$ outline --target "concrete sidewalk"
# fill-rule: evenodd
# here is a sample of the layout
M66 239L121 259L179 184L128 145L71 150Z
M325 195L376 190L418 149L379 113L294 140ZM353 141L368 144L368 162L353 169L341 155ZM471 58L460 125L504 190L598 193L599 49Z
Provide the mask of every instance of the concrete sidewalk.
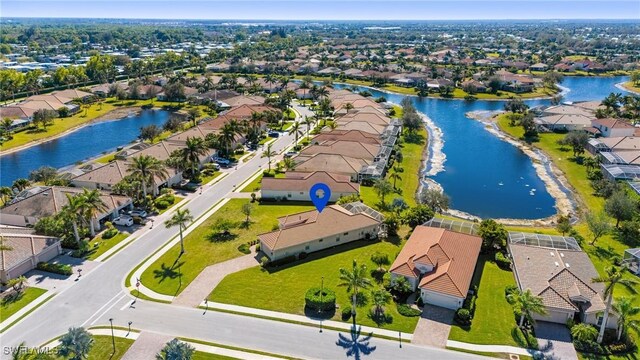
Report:
M525 349L512 346L500 345L480 345L448 340L446 345L448 348L459 349L474 351L478 352L495 353L502 353L522 355L529 356L533 356L535 351Z
M170 336L147 331L143 331L138 336L136 340L127 351L122 358L122 360L156 359L156 354L158 354L165 345L165 344L174 338Z
M214 302L208 302L208 305L203 302L199 306L213 310L220 310L231 311L249 316L258 316L267 317L284 321L296 322L311 325L318 326L322 320L305 316L272 311L233 305ZM364 335L370 333L397 339L400 334L403 341L412 341L414 335L412 334L358 325ZM321 325L346 331L351 331L353 325L349 322L341 322L330 320L323 320Z
M206 267L174 300L173 304L193 307L197 307L227 275L252 267L260 265L255 257L259 256L254 251L254 247L252 247L252 253L244 256L232 259Z
M0 331L4 331L4 329L15 322L20 319L34 309L52 297L52 296L56 294L51 291L47 291L38 297L25 306L15 313L3 321L0 325Z

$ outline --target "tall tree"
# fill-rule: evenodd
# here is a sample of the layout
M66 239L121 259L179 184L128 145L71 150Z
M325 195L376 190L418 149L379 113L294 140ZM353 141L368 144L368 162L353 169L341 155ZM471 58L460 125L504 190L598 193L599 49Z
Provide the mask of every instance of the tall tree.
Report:
M195 178L200 162L200 157L207 155L207 148L204 139L197 137L187 137L185 145L181 150L182 159L187 166L189 166L191 170L191 176Z
M268 158L268 172L271 172L271 158L275 156L276 154L276 152L272 150L272 143L269 143L264 151L262 155L262 158Z
M67 357L73 360L81 360L86 358L94 343L91 334L82 327L71 327L60 339L59 354L65 357Z
M381 203L384 207L385 203L385 199L386 195L390 194L394 190L392 186L389 182L389 181L383 178L376 180L373 185L374 191L377 193L381 200Z
M189 344L178 340L179 339L173 339L164 346L160 353L156 355L156 360L191 360L195 351L195 348Z
M84 215L84 211L86 210L84 197L80 194L72 195L68 193L66 194L67 200L67 204L63 208L63 213L67 219L68 218L72 225L73 229L73 234L77 244L80 247L81 243L79 232L79 226L83 219Z
M196 126L197 124L197 120L201 115L201 113L199 109L197 108L192 108L188 110L188 116L189 120L193 122L193 126Z
M92 190L85 189L81 195L83 197L84 213L87 219L89 226L91 237L95 237L94 221L99 214L107 210L108 208L106 204L102 199L100 190L96 189Z
M192 222L194 218L191 214L189 209L178 209L173 215L170 219L168 219L165 223L166 228L170 228L175 226L179 226L180 245L181 249L180 251L180 255L184 254L185 250L184 246L183 231L187 226L188 224Z
M585 216L585 220L588 226L589 231L592 236L592 240L589 244L594 245L597 240L602 236L606 234L611 230L611 226L607 217L605 213L601 211L602 212L588 212Z
M627 329L631 329L640 335L640 319L637 317L640 313L640 307L634 305L633 300L627 297L620 297L613 303L612 307L618 318L617 325L618 323L617 340L620 342L622 335L626 334Z
M624 274L622 269L616 266L612 266L605 269L605 275L592 279L592 282L604 284L605 289L603 294L606 300L606 307L604 313L597 340L598 344L602 342L612 305L614 290L617 285L621 285L633 293L637 293L636 287L639 283L634 279L625 279L623 276Z
M421 192L420 197L421 202L428 206L436 212L441 214L449 209L449 205L450 201L449 197L443 192L435 188L425 189L425 190Z
M136 178L140 180L142 191L145 198L147 195L147 184L151 183L151 184L155 185L155 178L165 179L168 178L169 174L163 163L149 155L142 155L137 157L134 157L128 167L128 171ZM153 190L154 196L156 191L153 185Z
M624 190L619 190L612 194L609 198L605 203L605 210L607 214L616 219L615 227L618 228L621 221L631 220L636 210L636 202L632 198L628 196Z
M372 285L371 280L365 275L367 274L366 265L363 264L358 266L357 261L354 258L351 269L339 268L340 278L340 282L338 286L346 287L346 290L352 294L352 313L354 325L355 328L355 321L357 301L357 296L360 289L369 289Z
M535 323L532 316L534 314L546 315L547 311L545 306L541 297L535 296L529 288L528 290L515 292L509 295L508 294L509 299L520 314L519 327L523 327L525 318L527 318L531 323Z
M502 224L497 223L494 219L484 219L480 224L478 234L483 240L482 247L483 251L486 252L492 251L504 248L508 237L508 233Z

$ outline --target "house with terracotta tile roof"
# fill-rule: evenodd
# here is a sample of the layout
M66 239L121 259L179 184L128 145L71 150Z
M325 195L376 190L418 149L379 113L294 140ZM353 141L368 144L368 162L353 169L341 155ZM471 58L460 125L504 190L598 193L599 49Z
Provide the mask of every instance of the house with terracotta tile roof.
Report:
M41 218L52 216L60 212L68 203L68 196L74 196L83 192L82 188L73 187L51 186L46 187L40 187L38 191L8 205L0 210L0 224L14 226L34 226ZM94 226L99 229L101 227L100 223L118 216L118 212L123 209L128 207L132 207L132 201L129 197L101 192L100 198L106 206L105 210L100 212L94 219Z
M619 119L611 118L605 118L601 119L596 119L592 121L592 126L599 130L600 134L604 137L618 137L633 136L636 130L634 126L627 122Z
M22 231L13 231L12 228L2 228L0 231L0 236L3 240L3 244L12 250L0 250L0 282L5 283L9 280L18 277L35 268L38 262L44 262L49 261L59 255L62 251L60 239L55 237L34 235L33 231L30 233Z
M445 229L425 226L417 226L391 266L390 271L392 281L400 276L406 278L412 286L414 290L419 289L422 300L426 303L455 310L462 306L469 290L482 243L481 237L456 232Z
M605 310L604 293L604 284L591 282L599 275L587 254L582 251L575 241L567 242L572 246L558 246L554 247L516 240L510 238L508 249L512 259L513 272L518 286L522 291L530 289L534 295L541 297L548 313L547 315L532 314L535 320L564 324L570 319L595 325L601 324L602 318L601 313ZM607 328L616 328L617 316L612 313L607 324ZM552 244L562 244L558 240Z
M370 144L382 144L382 141L379 136L369 133L356 130L333 130L330 132L322 133L318 135L311 139L311 144L321 144L327 141L338 141L342 140L347 141L356 141L361 143Z
M335 202L341 197L359 194L360 186L358 183L351 182L349 176L339 175L330 173L323 171L317 171L312 173L286 172L286 178L263 177L260 191L262 199L271 199L299 201L310 201L310 195L309 191L312 186L317 183L325 183L331 190L330 202Z
M278 218L279 226L278 230L258 235L261 249L271 261L277 260L290 256L300 256L300 254L318 251L362 239L371 240L377 238L381 230L383 218L381 214L359 202L340 205L333 205L326 207L321 213L315 210L293 214Z
M361 159L335 154L318 153L306 158L301 158L302 162L296 163L295 167L296 171L303 172L309 172L322 171L345 176L349 176L352 181L358 181L359 177L358 175L362 168L368 166L371 162ZM297 156L294 160L298 160Z

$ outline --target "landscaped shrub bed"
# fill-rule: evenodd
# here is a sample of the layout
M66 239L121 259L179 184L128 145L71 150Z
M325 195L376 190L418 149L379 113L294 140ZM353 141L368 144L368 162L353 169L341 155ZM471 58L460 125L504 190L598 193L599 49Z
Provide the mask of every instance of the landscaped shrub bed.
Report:
M511 270L511 260L507 257L501 252L497 252L495 255L495 261L496 263L501 269L506 270Z
M249 254L251 253L250 246L246 243L242 244L238 247L238 249L239 251L245 254Z
M335 292L327 288L322 289L318 287L314 287L309 289L305 295L305 306L309 309L315 311L334 311L336 304L336 297Z
M401 315L409 317L414 317L419 316L421 315L421 311L417 309L415 309L406 304L397 304L397 310Z
M40 270L53 273L64 275L71 275L72 273L72 268L70 265L62 264L58 264L43 262L39 262L37 265L37 269Z
M281 259L273 261L270 261L268 264L269 267L276 267L288 264L296 261L297 259L298 258L294 255L290 255Z

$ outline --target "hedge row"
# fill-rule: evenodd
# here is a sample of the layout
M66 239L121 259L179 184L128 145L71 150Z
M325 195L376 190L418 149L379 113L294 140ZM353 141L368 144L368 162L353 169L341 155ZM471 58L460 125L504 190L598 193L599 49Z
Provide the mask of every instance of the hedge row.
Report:
M305 295L305 306L309 309L315 311L331 311L335 309L336 303L336 297L335 292L327 288L322 289L318 287L314 287L309 289Z
M64 275L70 275L73 273L72 268L70 265L62 264L58 264L43 262L39 262L37 265L37 269L40 270L53 273Z

